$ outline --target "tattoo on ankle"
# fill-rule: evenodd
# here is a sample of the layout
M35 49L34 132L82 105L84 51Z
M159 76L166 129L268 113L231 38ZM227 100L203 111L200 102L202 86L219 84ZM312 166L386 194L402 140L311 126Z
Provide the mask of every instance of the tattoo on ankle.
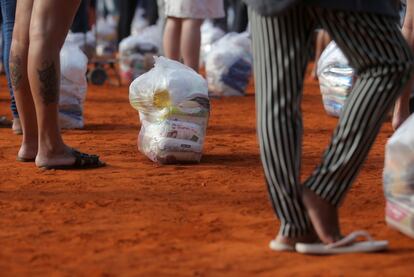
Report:
M40 88L40 94L42 98L44 104L49 105L47 104L57 103L59 95L59 84L56 70L54 62L44 62L41 69L37 69L40 83L41 83Z
M12 86L14 90L18 90L20 87L21 80L23 76L22 73L22 59L17 55L11 55L10 60L10 65L9 63L10 71L10 78Z

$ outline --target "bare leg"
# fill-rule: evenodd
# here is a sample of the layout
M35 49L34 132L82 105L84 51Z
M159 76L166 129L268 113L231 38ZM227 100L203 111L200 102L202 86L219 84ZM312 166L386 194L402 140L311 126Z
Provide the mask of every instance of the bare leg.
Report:
M407 84L402 95L398 99L394 107L393 119L392 120L392 125L395 131L410 115L409 105L410 99L410 95L412 91L414 83L414 78L412 78ZM412 50L414 50L414 0L406 1L407 5L406 14L404 20L402 31L404 36Z
M180 52L180 42L182 23L182 19L178 18L168 17L166 21L166 23L164 33L163 42L164 52L166 57L175 60L179 61L181 57Z
M28 68L29 80L35 106L39 131L38 138L39 144L36 159L36 165L40 167L49 167L56 166L73 165L76 159L75 154L72 149L65 145L61 136L58 119L58 111L60 80L60 66L59 53L80 2L80 0L66 1L44 0L39 1L35 0L33 7L32 16L30 24L30 38ZM97 156L93 159L97 162Z
M202 24L203 20L199 19L184 19L182 23L181 46L181 52L184 60L184 64L192 68L198 72L199 68L200 51L201 37L201 33L200 28Z
M313 225L318 235L322 242L327 243L332 243L340 239L341 235L338 216L338 209L334 206L320 197L312 191L305 186L303 189L303 201Z
M406 86L402 95L398 98L394 107L392 122L393 129L396 130L410 115L409 105L411 92L412 92L414 81L414 79L411 79Z
M15 23L11 48L10 59L10 72L12 85L13 87L22 128L23 134L21 147L18 153L18 158L30 160L35 158L38 150L38 138L36 114L27 74L27 66L29 42L29 31L33 2L33 0L17 0Z

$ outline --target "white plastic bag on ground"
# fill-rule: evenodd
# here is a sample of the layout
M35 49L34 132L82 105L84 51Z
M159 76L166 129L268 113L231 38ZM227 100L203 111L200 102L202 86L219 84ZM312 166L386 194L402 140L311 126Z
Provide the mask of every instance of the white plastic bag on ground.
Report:
M414 130L414 115L411 115L388 141L386 146L385 163L383 175L384 190L387 202L386 211L386 220L389 225L414 238Z
M251 40L248 33L246 32L241 34L235 33L229 33L212 45L212 49L206 58L206 72L209 90L213 95L224 96L241 96L245 94L245 90L251 77L252 69L252 59Z
M130 36L122 40L119 47L120 59L120 73L123 84L129 84L136 78L151 69L153 65L153 56L161 54L162 36L162 27L159 25L148 26L139 36Z
M211 49L212 51L212 46L214 43L225 35L225 32L221 29L213 25L212 21L208 20L205 20L201 27L201 38L200 59L200 64L204 66L207 55L210 53Z
M353 82L354 70L349 65L348 61L339 48L333 40L325 49L322 53L319 60L317 68L318 68L317 72L323 101L325 110L329 115L339 117L347 100L348 96L352 89Z
M138 149L152 160L161 164L191 162L200 162L210 110L207 85L206 81L192 69L178 62L167 59L159 56L155 61L155 65L153 69L134 80L130 87L130 104L139 111L141 128L138 138Z
M69 43L65 43L60 53L61 75L59 106L59 120L61 128L66 129L83 128L84 124L83 117L83 104L86 96L87 86L86 74L88 61L86 56L76 44Z
M92 31L88 31L87 33L75 33L69 32L65 40L65 44L70 43L75 45L79 47L85 54L88 58L89 59L91 59L95 53L96 41L95 37Z

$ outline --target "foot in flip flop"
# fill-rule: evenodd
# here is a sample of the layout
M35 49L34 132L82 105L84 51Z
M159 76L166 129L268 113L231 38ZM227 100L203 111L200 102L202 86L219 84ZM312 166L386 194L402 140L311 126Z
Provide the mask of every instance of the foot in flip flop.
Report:
M322 242L326 244L332 243L342 238L339 225L338 212L337 208L326 201L320 197L315 193L306 187L303 187L303 201L316 233Z
M377 241L373 240L371 236L365 231L355 231L347 236L333 243L328 244L318 243L297 243L295 247L296 251L303 254L324 255L340 254L351 253L363 253L383 251L388 248L388 241ZM365 241L360 241L356 240L360 237L365 238Z
M38 150L38 145L37 140L38 139L34 140L22 143L22 144L17 155L16 160L20 162L35 162L35 160Z
M67 148L66 152L62 155L55 157L42 160L39 154L36 158L36 164L39 168L48 170L53 169L63 170L78 169L89 169L102 167L106 165L103 161L100 160L98 155L94 155L83 153L71 148Z

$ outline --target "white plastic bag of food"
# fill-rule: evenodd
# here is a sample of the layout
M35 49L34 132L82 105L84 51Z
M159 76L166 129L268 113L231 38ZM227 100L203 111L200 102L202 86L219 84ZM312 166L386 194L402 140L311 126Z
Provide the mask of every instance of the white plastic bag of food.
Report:
M83 104L86 96L87 86L86 74L88 61L86 56L79 47L71 43L65 43L60 53L61 76L60 85L59 112L59 119L60 127L64 129L68 129L83 128L84 124L83 117Z
M211 49L212 51L212 46L214 43L225 35L225 32L221 29L217 27L214 26L211 20L205 20L201 27L201 38L200 59L200 64L204 66L207 55L210 53Z
M147 28L138 36L130 36L122 40L119 47L120 59L120 73L123 84L129 84L136 78L151 69L154 63L153 56L156 55L161 54L162 36L162 28L158 25L154 25Z
M323 101L325 110L329 115L339 117L347 100L348 96L352 89L354 73L354 70L349 65L348 61L335 42L332 41L325 49L322 53L319 60L317 68L318 68L317 72Z
M209 115L210 106L206 81L192 69L178 62L162 57L156 57L154 68L134 80L130 87L130 103L140 114L141 128L138 138L138 149L153 161L163 164L168 163L199 162L201 158Z
M241 96L245 94L245 90L249 82L252 71L252 60L251 40L248 33L246 32L241 34L235 33L229 33L212 45L212 49L206 58L206 72L209 89L212 95L223 96Z
M386 146L385 161L383 177L384 190L387 202L386 209L386 220L389 225L414 238L414 130L414 114L402 124L388 141Z

